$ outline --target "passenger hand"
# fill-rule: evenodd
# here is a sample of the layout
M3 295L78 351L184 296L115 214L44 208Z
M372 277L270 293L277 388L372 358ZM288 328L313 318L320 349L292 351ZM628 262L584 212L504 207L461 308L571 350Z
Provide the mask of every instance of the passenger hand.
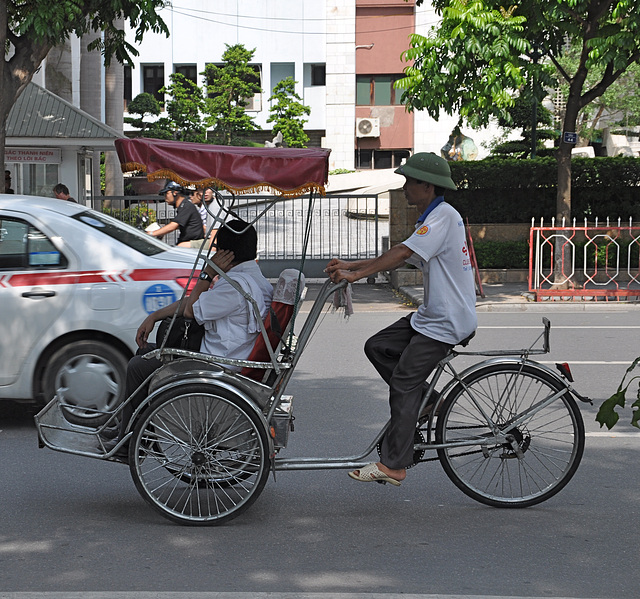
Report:
M139 347L145 347L148 343L148 338L150 334L153 330L155 325L155 320L152 319L150 314L143 322L139 327L136 334L136 342Z
M229 250L218 250L212 258L212 262L221 269L225 273L230 269L235 257L233 251Z

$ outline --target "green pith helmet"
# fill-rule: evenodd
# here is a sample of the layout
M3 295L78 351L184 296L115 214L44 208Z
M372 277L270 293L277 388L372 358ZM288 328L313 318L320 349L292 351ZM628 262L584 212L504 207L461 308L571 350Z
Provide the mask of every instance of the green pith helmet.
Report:
M451 177L450 167L447 161L443 158L431 152L421 152L413 155L408 158L405 163L395 170L396 173L422 181L447 189L456 190L457 188Z

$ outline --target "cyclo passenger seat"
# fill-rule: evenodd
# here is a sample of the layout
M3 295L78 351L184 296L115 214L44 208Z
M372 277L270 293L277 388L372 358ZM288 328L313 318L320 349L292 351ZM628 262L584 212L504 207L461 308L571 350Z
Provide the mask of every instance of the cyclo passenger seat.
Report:
M302 299L305 286L305 277L298 269L287 269L282 271L277 281L269 311L264 321L264 325L272 348L274 352L286 335L290 321L296 307L296 303ZM266 362L271 360L263 335L259 334L248 358L249 361L257 361ZM241 370L240 374L262 383L265 373L264 369L246 367Z

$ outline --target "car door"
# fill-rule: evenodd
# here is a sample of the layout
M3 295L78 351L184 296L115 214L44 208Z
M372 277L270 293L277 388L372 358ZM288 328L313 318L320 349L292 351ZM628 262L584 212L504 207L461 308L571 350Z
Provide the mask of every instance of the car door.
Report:
M41 230L25 218L0 214L0 303L2 314L2 328L0 336L0 386L12 384L18 377L26 357L42 339L71 300L74 290L74 277L68 274L68 259Z

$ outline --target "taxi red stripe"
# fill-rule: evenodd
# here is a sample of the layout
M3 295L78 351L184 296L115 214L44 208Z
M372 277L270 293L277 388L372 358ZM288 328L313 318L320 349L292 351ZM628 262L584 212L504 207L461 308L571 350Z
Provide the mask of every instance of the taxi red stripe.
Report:
M140 269L132 271L88 271L66 272L38 272L9 275L2 278L2 287L48 286L93 283L139 281L163 281L174 280L180 277L188 277L192 269L177 269ZM195 277L200 273L196 270Z

